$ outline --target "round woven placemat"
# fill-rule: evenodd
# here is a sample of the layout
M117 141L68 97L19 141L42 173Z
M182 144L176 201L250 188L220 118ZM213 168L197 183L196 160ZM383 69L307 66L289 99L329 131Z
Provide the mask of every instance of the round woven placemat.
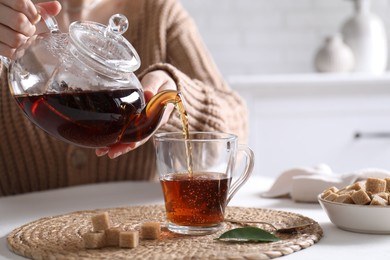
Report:
M267 243L242 243L222 242L214 239L227 230L240 226L225 221L223 229L216 233L204 236L190 236L174 234L163 228L161 238L157 240L141 240L138 247L131 249L125 249L110 247L99 249L87 249L83 248L82 234L92 230L91 216L108 211L112 224L124 230L137 229L143 221L156 221L165 222L165 208L161 205L149 205L120 208L101 209L75 212L59 216L43 218L20 227L12 231L7 238L9 249L18 254L28 258L37 259L238 259L270 259L293 253L311 246L321 239L323 232L318 223L307 217L294 213L268 209L255 208L227 207L225 217L242 221L249 220L272 222L279 228L311 222L314 223L294 234L276 234L281 240L277 242ZM267 226L258 226L267 230Z

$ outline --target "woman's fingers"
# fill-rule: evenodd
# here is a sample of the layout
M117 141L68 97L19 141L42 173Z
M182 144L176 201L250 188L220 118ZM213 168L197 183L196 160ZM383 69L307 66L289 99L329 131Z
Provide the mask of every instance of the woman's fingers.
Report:
M28 37L33 35L35 32L35 26L33 25L25 14L6 6L2 6L0 10L0 25L7 27L15 32L13 33L16 34L21 34ZM8 38L9 34L7 34L2 37L4 39Z
M10 58L18 47L25 43L28 37L34 34L36 29L34 25L31 23L30 19L34 20L35 23L37 19L35 16L37 15L34 5L35 13L31 9L32 2L29 0L0 0L0 55ZM28 17L25 13L29 13Z
M137 145L137 143L131 143L129 144L117 144L111 147L110 148L107 154L109 158L113 159L120 156L121 155L130 151L134 149Z
M137 142L125 144L116 144L108 148L100 148L95 150L95 154L100 157L106 155L111 159L117 158L118 157L135 149L143 144L147 141L149 140L149 138L145 138L144 140Z
M168 75L168 73L162 70L158 70L147 73L141 80L141 83L143 87L145 96L146 102L149 102L151 98L159 92L163 90L172 89L176 90L177 88L175 83L172 78Z
M31 0L0 0L0 55L11 58L16 49L23 45L27 39L36 33L36 25L41 19L37 8ZM39 4L42 8L44 8L49 15L54 16L60 12L62 6L56 1L52 1Z
M109 148L99 148L95 150L95 154L99 157L106 155L109 151Z
M25 15L30 22L34 25L40 20L40 16L39 12L34 3L30 0L0 0L0 8L1 12L0 13L2 16L6 14L7 10L6 7L13 10L18 13ZM59 13L61 9L61 4L57 1L52 1L48 2L40 3L37 4L45 9L48 15L55 16Z
M53 2L48 2L37 4L38 5L46 10L47 14L51 16L55 16L61 11L61 7L60 3L56 1L51 1Z
M17 12L22 13L25 15L32 24L36 24L39 21L40 17L36 8L34 4L31 0L0 0L0 5L2 5L10 8ZM1 11L1 15L4 15L3 11L2 13ZM2 10L1 6L0 10Z
M137 143L130 143L128 144L116 144L114 145L109 148L100 148L95 150L95 154L100 157L106 155L108 155L109 158L113 159L136 148L138 146Z
M28 38L28 37L23 34L19 33L17 33L8 27L5 26L0 24L0 35L7 35L7 37L2 38L0 42L0 48L1 52L4 56L8 56L9 55L4 55L4 53L12 54L16 48L20 46L25 43Z

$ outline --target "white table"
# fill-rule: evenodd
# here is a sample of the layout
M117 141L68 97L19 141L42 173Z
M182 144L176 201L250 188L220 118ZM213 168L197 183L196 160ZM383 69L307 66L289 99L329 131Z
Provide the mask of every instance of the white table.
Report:
M148 204L163 204L163 199L159 183L143 182L121 182L103 184L89 185L21 195L0 198L0 259L25 259L10 252L7 247L6 240L7 234L17 227L43 217L58 215L80 210ZM331 223L319 204L309 204L295 203L289 199L262 199L259 194L269 188L272 183L271 179L253 177L245 184L228 205L234 206L268 208L293 212L302 214L315 220L321 225L324 231L324 237L316 244L308 248L283 257L287 260L298 259L314 259L318 260L341 259L347 259L353 257L354 260L365 259L390 259L390 235L383 235L361 234L340 230Z

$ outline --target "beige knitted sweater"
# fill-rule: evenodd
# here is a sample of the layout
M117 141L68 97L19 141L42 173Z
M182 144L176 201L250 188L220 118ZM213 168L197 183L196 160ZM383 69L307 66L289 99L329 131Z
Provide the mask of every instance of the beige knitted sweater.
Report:
M209 55L192 20L177 0L130 0L123 11L132 26L126 36L141 56L142 66L137 72L139 77L152 70L163 69L171 75L184 97L191 130L222 131L238 134L240 142L246 142L248 125L246 107L242 99L227 86ZM93 149L80 148L52 138L27 120L9 92L5 66L2 67L0 86L1 95L0 100L0 196L10 195L89 183L125 180L156 180L154 147L151 140L139 148L115 159L104 157L97 157ZM177 131L181 129L181 124L175 111L169 121L161 130L168 131Z

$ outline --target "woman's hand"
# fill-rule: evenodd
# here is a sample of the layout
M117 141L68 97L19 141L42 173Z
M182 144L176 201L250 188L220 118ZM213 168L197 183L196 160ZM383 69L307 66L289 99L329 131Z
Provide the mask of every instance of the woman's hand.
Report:
M16 49L25 43L28 38L35 34L37 25L41 19L36 7L31 0L0 0L0 55L11 58ZM61 6L56 0L55 1L37 4L45 9L49 15L54 16L60 12Z
M149 102L154 95L161 91L166 90L175 90L177 89L176 85L174 81L165 71L161 70L157 70L145 74L141 81L144 90L145 98L146 102ZM150 138L147 138L141 141L133 143L125 144L116 144L108 148L104 148L96 149L96 156L102 156L106 154L112 159L117 157L123 154L135 149L146 142ZM174 108L172 104L168 104L167 108L165 109L164 114L159 126L160 126L167 122L171 113Z

